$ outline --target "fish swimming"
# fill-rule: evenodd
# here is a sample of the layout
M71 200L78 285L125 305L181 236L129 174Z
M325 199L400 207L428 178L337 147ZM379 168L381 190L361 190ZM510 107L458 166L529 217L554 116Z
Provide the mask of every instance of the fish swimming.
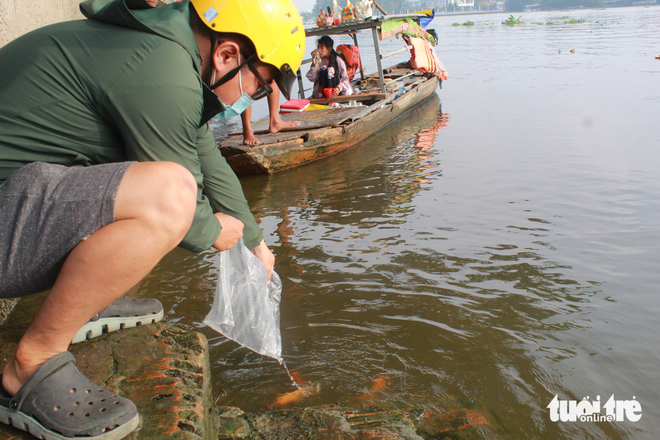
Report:
M298 383L300 388L297 389L291 392L286 393L277 397L273 405L285 406L297 401L308 398L316 396L320 393L320 383L318 382L312 383L308 382L302 384L296 380Z
M373 400L388 386L388 380L387 376L383 374L380 374L375 377L372 385L370 389L360 394L356 397L357 402L361 403Z

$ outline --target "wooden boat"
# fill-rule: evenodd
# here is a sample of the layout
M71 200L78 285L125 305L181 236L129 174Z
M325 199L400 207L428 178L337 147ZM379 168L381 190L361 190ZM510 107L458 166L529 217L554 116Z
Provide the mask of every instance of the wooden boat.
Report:
M357 47L357 31L365 29L372 29L378 72L367 76L361 71L358 79L352 82L353 87L359 86L363 93L326 99L309 99L312 104L327 104L331 102L349 103L349 107L282 114L282 120L300 120L300 125L294 129L269 134L269 116L253 124L253 130L260 144L253 146L244 145L242 132L232 133L220 143L220 149L229 164L238 175L257 174L269 174L330 156L362 141L398 118L409 110L422 103L434 93L440 81L437 76L412 69L410 62L402 63L386 69L381 67L381 59L408 50L405 48L380 56L377 32L383 21L401 16L389 16L362 22L306 30L307 36L350 34ZM299 94L302 99L305 93L299 71ZM414 13L405 15L420 18ZM311 62L308 58L303 64Z

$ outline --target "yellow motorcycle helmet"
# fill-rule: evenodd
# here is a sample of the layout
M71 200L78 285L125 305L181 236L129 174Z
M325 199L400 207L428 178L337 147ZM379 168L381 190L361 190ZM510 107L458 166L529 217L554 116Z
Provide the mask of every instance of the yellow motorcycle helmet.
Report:
M250 39L256 48L257 56L260 61L275 66L280 74L275 80L285 97L290 100L291 89L296 79L296 72L301 65L305 49L305 33L302 20L296 7L292 0L190 0L203 22L211 29L216 32L241 34Z

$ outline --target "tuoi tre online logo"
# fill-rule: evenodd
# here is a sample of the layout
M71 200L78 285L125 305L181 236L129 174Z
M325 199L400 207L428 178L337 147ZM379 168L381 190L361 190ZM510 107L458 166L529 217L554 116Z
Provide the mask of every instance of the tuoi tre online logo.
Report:
M595 400L590 402L588 396L581 401L569 400L560 400L556 394L548 406L550 418L552 422L573 422L577 421L586 422L620 422L625 421L636 422L640 420L642 416L642 408L640 403L633 396L632 400L615 400L614 395L609 398L605 404L601 405L601 399L599 395Z

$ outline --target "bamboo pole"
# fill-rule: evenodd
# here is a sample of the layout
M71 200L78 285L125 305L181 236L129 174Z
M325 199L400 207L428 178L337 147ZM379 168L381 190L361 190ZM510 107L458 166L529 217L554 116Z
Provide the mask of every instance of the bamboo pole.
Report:
M373 1L373 2L377 9L384 15L388 15L384 9L374 0Z

